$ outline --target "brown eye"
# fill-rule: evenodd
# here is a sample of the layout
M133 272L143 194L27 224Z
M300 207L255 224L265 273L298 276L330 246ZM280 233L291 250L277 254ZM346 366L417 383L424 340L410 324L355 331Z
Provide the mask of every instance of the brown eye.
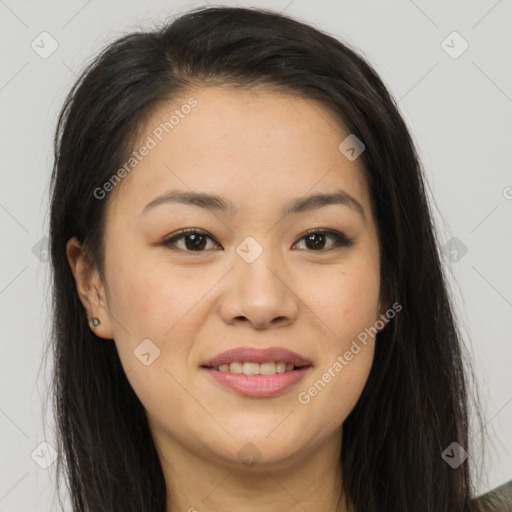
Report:
M189 228L183 230L164 241L162 245L171 249L175 248L187 252L204 252L209 249L219 248L221 246L209 235L205 231L193 228ZM341 232L329 230L320 230L316 229L306 233L298 242L305 241L306 251L323 252L342 247L349 247L354 244L353 240L347 237ZM208 241L213 241L213 247L208 247Z
M217 247L218 245L214 239L205 232L204 231L192 228L184 229L178 234L171 237L163 242L163 245L169 248L174 248L171 246L177 246L177 243L183 241L182 246L176 248L189 252L204 252L209 240L213 241Z
M305 242L306 249L313 251L324 251L328 239L335 241L326 250L333 249L339 247L349 247L353 245L353 241L340 232L329 230L315 230L309 232L298 241L304 240Z

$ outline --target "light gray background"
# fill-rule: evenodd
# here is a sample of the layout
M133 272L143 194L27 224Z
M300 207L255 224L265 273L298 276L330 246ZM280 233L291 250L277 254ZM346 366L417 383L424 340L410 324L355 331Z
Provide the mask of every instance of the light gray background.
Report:
M484 401L484 411L492 442L484 478L478 485L482 493L512 478L512 271L512 174L511 170L512 98L512 1L372 1L282 0L278 1L222 2L215 5L266 6L300 18L354 45L366 55L399 102L399 106L417 143L437 205L443 244L456 236L469 250L458 262L443 260L453 277L453 292ZM127 31L141 29L202 3L155 0L107 1L103 0L31 1L0 0L0 48L1 164L0 213L1 241L0 300L2 331L0 385L0 511L49 511L54 487L51 471L35 463L51 459L51 450L40 442L52 443L52 432L43 432L41 398L50 369L38 371L49 323L48 266L43 251L32 250L46 234L48 216L47 191L52 159L52 140L57 113L79 69L104 45ZM455 30L469 43L468 49L457 58L449 56L440 44ZM30 46L46 30L60 45L48 59L41 58ZM450 52L461 50L461 42L449 37ZM469 446L470 457L477 453Z

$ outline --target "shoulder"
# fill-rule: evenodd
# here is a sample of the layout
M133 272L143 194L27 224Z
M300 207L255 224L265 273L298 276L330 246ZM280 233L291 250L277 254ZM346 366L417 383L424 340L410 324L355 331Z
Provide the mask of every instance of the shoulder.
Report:
M512 480L488 492L474 500L477 503L481 504L486 512L512 512Z

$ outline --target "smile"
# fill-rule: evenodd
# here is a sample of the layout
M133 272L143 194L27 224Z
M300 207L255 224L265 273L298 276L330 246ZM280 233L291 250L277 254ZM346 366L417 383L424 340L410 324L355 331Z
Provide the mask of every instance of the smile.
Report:
M236 374L255 375L269 375L280 374L292 371L297 368L301 368L291 363L281 362L263 362L265 363L249 362L233 362L229 364L223 364L213 368L222 372L228 372Z
M212 359L208 359L199 366L216 383L237 393L252 397L271 397L284 392L299 382L309 371L313 365L309 360L283 347L275 347L259 348L245 346L223 352Z

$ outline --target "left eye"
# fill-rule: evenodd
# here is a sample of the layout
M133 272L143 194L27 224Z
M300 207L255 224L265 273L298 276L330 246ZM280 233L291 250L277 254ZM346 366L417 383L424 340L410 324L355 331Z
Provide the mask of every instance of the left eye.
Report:
M341 232L329 230L312 230L302 237L299 241L304 240L308 248L317 251L324 249L326 239L330 238L335 241L328 250L338 247L351 247L354 243L353 239L348 238Z
M307 249L318 252L326 250L330 250L337 247L349 247L354 244L353 239L348 238L341 232L329 230L321 230L317 229L308 232L300 238L296 244L304 241ZM190 252L203 252L206 248L208 239L214 242L217 247L221 246L209 235L205 231L193 228L189 228L181 231L177 234L166 240L162 243L165 247L172 248L172 246L178 246L178 242L184 242L184 246L177 248ZM325 249L326 242L329 238L334 241L330 248Z

